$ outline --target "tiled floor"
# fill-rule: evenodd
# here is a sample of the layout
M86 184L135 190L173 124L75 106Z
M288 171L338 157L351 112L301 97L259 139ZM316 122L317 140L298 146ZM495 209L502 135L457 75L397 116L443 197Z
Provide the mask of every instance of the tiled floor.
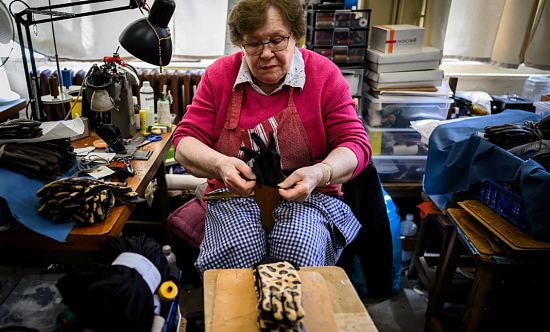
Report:
M401 280L401 289L399 293L391 298L382 300L372 299L365 300L364 303L370 315L380 332L387 332L398 331L409 332L422 331L424 328L424 315L427 305L427 294L418 283L416 280L409 280L403 277Z

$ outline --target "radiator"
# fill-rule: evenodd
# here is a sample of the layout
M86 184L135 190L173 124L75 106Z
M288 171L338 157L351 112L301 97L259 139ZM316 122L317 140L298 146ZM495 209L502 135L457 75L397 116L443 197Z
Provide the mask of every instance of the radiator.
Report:
M156 107L156 102L159 98L163 85L167 85L167 90L169 90L173 99L171 110L175 117L175 123L179 122L184 114L187 106L192 100L197 87L202 77L203 70L164 70L161 74L158 69L153 70L147 69L138 69L138 75L141 83L145 80L149 81L155 92L155 109ZM43 105L48 121L62 120L69 109L69 104L62 104L61 108L50 105ZM45 68L40 70L40 91L41 95L46 95L50 93L49 82L48 80L52 74L57 73L56 69ZM81 85L86 74L87 70L82 69L78 71L74 70L73 81L73 85ZM139 90L141 86L132 86L132 94L138 97L139 102ZM85 102L83 107L86 107Z

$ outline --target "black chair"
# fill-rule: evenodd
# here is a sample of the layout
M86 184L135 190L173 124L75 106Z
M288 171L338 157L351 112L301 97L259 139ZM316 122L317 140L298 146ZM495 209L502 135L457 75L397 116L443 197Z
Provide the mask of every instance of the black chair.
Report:
M375 167L371 162L364 170L354 178L343 185L344 201L348 204L363 227L357 236L344 250L337 264L344 269L350 278L357 272L356 256L361 266L361 270L367 290L368 297L390 297L392 293L392 275L393 257L392 238L389 220L387 215L382 186Z

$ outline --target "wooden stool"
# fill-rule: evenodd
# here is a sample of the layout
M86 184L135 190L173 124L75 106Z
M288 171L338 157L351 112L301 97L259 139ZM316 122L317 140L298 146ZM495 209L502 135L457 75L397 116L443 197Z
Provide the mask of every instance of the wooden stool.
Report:
M487 299L496 273L501 266L521 267L526 265L535 266L541 263L547 264L550 260L550 243L536 241L528 235L521 232L481 202L473 200L458 203L464 209L447 209L447 213L454 226L445 254L441 263L438 267L437 278L430 295L426 315L426 330L443 330L438 315L442 312L446 293L450 286L457 266L461 243L474 259L476 270L474 281L471 289L462 321L460 331L474 331L478 328Z

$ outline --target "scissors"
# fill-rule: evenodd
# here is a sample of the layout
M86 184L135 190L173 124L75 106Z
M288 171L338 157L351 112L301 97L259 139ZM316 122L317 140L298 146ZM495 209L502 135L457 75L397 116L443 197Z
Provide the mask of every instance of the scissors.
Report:
M139 148L144 146L150 143L162 140L162 136L158 135L150 135L145 138L145 141L138 145L136 148Z

